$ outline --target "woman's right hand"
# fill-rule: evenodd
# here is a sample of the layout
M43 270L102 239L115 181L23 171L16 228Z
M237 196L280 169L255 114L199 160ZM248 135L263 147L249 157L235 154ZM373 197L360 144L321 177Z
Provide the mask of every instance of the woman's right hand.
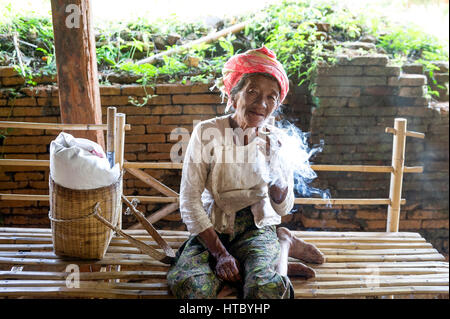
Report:
M233 282L240 281L241 279L239 272L239 265L237 260L229 253L220 240L217 234L212 226L198 234L201 239L211 254L216 260L216 265L215 269L217 276L223 280Z
M224 281L236 282L241 281L241 277L239 271L239 264L237 260L233 256L227 252L226 252L215 257L217 262L215 270L217 275Z

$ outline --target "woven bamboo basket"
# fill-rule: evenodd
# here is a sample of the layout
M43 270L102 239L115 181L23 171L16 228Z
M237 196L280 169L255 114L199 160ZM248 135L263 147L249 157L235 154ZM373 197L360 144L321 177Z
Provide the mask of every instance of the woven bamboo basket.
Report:
M56 255L86 259L99 259L103 258L105 254L113 235L113 231L109 228L105 226L95 218L94 214L97 213L94 207L99 203L98 208L98 214L100 215L112 224L116 226L122 211L121 195L122 193L122 176L120 176L117 182L108 186L100 188L87 190L75 190L64 187L55 183L50 175L49 180L50 208L49 215L51 223L52 235L54 252Z

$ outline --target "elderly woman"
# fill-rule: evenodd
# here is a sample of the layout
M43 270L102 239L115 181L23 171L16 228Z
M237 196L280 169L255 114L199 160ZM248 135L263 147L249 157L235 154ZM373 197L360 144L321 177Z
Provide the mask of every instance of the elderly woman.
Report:
M286 228L275 228L281 221L281 216L288 214L294 205L294 189L293 172L283 165L277 175L272 172L273 150L283 142L266 136L276 136L277 128L268 124L268 120L284 99L288 91L288 78L282 66L277 60L273 52L263 47L233 57L224 65L222 91L228 95L227 109L233 107L234 113L201 122L195 126L189 142L184 160L180 190L180 209L183 220L192 236L179 248L175 263L169 270L167 278L172 293L179 298L216 298L226 282L238 288L239 296L245 298L293 298L293 289L287 274L288 256L315 263L323 263L323 256L317 248L292 235ZM309 277L314 277L314 269L297 262L295 273Z

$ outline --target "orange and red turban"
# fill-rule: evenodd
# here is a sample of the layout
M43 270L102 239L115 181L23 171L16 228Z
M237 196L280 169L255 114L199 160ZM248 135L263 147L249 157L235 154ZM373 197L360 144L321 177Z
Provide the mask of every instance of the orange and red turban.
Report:
M224 94L228 95L227 111L232 105L230 97L230 93L233 87L237 84L244 74L253 73L267 73L273 76L278 81L280 88L280 104L284 100L289 89L289 81L286 73L281 63L277 60L274 52L264 46L260 47L262 48L250 50L244 53L233 56L226 62L222 70L222 74L223 76L221 80L223 83L220 88Z

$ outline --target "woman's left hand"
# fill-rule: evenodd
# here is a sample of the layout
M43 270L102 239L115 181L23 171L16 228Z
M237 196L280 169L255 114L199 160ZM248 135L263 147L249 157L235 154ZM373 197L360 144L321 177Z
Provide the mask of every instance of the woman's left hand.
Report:
M270 170L269 174L270 178L269 185L269 194L271 198L274 202L278 204L284 201L287 195L288 191L287 183L284 180L284 179L279 172L273 172L274 166L270 161L276 156L276 152L282 145L281 141L276 136L276 135L271 133L269 129L264 130L257 128L257 134L265 143L265 148L263 145L263 150L265 150L265 154L266 162ZM271 143L277 145L272 150Z

